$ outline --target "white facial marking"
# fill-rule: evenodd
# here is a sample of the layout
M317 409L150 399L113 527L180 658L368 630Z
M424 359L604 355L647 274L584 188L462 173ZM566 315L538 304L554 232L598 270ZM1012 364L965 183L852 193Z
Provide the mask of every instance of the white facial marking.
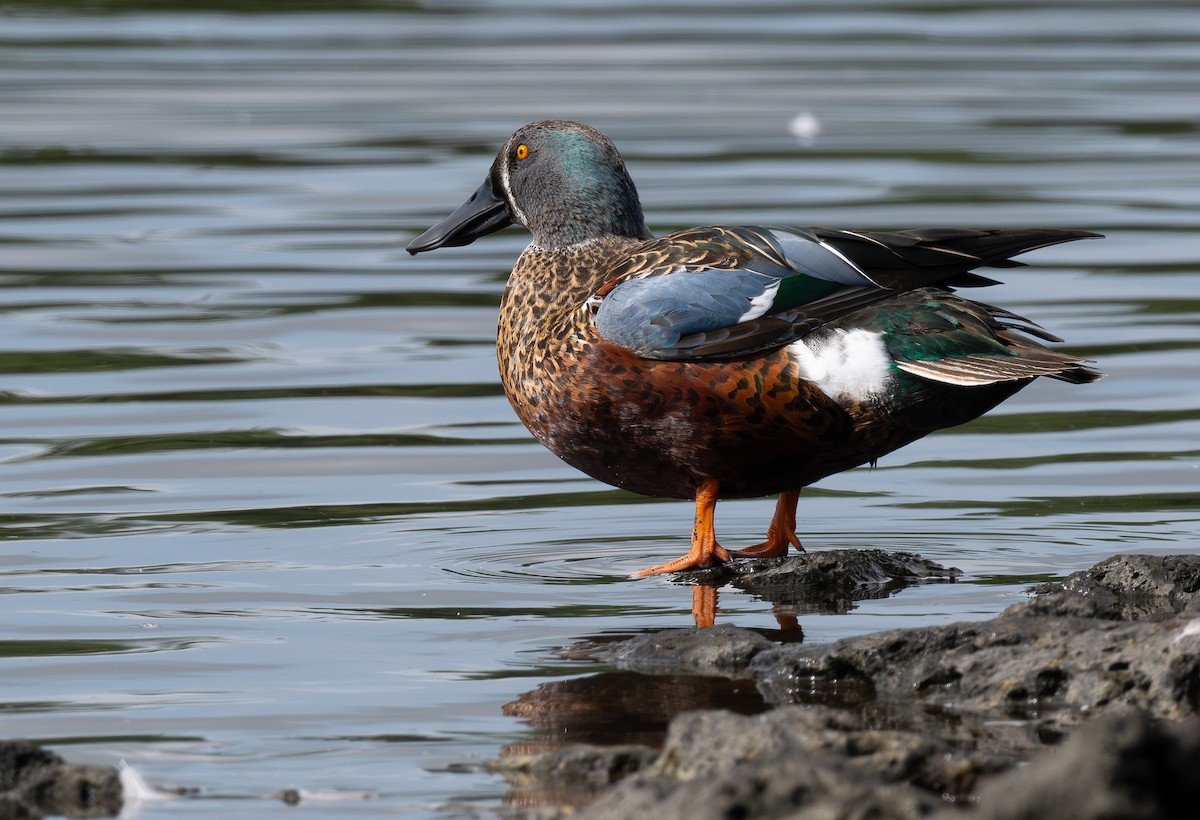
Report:
M880 333L858 329L849 331L839 330L815 333L789 345L788 350L799 376L814 382L822 392L834 399L866 400L884 393L891 380L890 365L892 361L886 350Z
M510 178L510 154L506 150L501 169L501 182L503 190L502 193L513 215L515 215L519 224L528 227L528 223L523 212L516 203L515 198L512 192Z

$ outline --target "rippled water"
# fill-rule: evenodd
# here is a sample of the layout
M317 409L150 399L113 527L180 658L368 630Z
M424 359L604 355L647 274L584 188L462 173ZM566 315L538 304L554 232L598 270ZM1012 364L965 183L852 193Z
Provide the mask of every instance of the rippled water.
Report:
M1030 580L1061 576L1117 551L1195 552L1200 532L1200 114L1200 18L1191 2L955 3L724 4L364 3L192 4L90 2L0 4L0 738L33 737L80 761L131 764L152 784L188 794L141 807L139 818L294 813L272 794L298 786L310 810L335 816L490 814L506 800L527 801L477 765L502 753L565 741L652 740L673 711L707 704L760 709L755 695L698 679L649 679L606 671L575 650L639 631L690 625L691 590L664 579L626 581L628 573L684 551L691 505L642 499L591 482L544 452L516 422L499 388L493 353L495 303L525 236L516 228L469 247L409 259L402 246L477 187L498 144L520 123L547 115L583 119L609 133L624 151L656 231L712 222L764 222L884 228L935 224L1080 226L1109 236L1038 252L985 297L1038 319L1111 375L1095 385L1036 384L987 417L820 484L800 500L801 535L808 547L908 549L966 572L960 583L917 587L839 615L802 614L806 640L823 641L882 628L990 617L1018 598ZM764 500L722 503L718 530L731 545L759 540L773 506ZM774 629L771 604L726 588L719 621Z

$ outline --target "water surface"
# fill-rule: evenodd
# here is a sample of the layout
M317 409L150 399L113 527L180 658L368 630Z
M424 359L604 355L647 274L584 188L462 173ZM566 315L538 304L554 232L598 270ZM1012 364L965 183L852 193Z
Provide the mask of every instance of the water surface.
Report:
M882 228L933 225L1081 227L1109 237L1040 251L984 297L1039 320L1111 375L1095 385L1036 384L985 418L821 483L802 497L800 535L811 550L852 547L910 550L965 571L960 583L913 588L841 614L801 614L806 641L822 642L884 628L990 617L1020 598L1030 581L1059 577L1116 552L1195 552L1200 532L1200 124L1194 102L1200 67L1200 19L1190 3L1021 3L682 4L414 3L166 4L101 1L0 5L0 736L40 739L76 761L132 764L152 785L188 793L141 806L139 818L294 813L273 794L297 786L309 811L335 817L490 815L515 795L479 762L561 741L653 741L673 711L702 706L760 709L755 695L714 681L644 678L607 671L579 651L626 634L690 625L691 590L663 578L629 582L629 573L685 551L691 505L638 498L582 477L540 448L517 423L498 386L493 350L496 302L525 235L515 228L468 247L409 259L402 245L462 201L481 182L497 146L521 123L547 115L587 120L618 141L658 232L716 221ZM723 502L718 532L732 546L760 541L772 500ZM724 589L719 621L775 631L771 603Z

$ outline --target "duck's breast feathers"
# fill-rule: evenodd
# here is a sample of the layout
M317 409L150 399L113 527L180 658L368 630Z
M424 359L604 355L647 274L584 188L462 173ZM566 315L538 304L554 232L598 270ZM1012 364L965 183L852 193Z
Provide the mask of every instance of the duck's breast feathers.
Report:
M873 280L838 250L804 229L744 227L696 228L647 241L611 268L609 282L594 297L596 329L603 338L648 358L673 359L736 356L788 343L830 317L822 305L831 295L847 291L882 291Z

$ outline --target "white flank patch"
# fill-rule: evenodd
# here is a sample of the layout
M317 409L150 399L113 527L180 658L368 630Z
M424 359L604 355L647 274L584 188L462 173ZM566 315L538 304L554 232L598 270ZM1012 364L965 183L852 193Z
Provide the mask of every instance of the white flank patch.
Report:
M858 329L850 331L836 330L830 332L813 334L790 345L788 350L799 376L814 382L821 391L835 400L845 399L863 401L882 394L891 382L890 365L892 361L886 350L880 333Z

